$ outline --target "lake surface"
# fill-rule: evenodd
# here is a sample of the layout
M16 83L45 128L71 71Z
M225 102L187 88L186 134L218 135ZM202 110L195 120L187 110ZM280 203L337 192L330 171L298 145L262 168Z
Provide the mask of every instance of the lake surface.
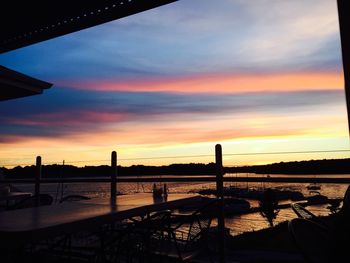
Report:
M67 184L41 184L41 192L51 194L55 200L59 200L63 196L71 194L79 194L86 195L92 198L96 198L109 197L110 189L110 183L71 183ZM225 220L226 225L230 230L233 235L249 231L254 231L268 227L267 221L258 213L251 213L238 216L227 217ZM225 187L232 186L246 188L274 188L301 191L306 196L315 195L306 188L310 184L300 183L225 183ZM195 192L202 189L215 188L215 183L201 182L189 182L187 183L177 182L167 183L169 194L174 193L184 193ZM153 183L118 183L117 187L118 191L124 194L130 194L140 192L151 192ZM348 186L347 184L320 184L321 188L318 192L323 195L325 195L329 198L342 198ZM296 217L295 213L289 208L285 209L281 209L275 221L276 224ZM308 209L317 215L328 215L329 211L326 205L308 206ZM23 191L34 192L34 185L29 184L14 185ZM226 174L225 177L244 176L265 176L267 175L247 174ZM350 178L350 175L319 175L325 177ZM253 208L259 205L257 200L248 200ZM272 177L288 177L288 175L268 175ZM316 174L311 177L318 177ZM167 177L165 176L156 176L159 177ZM304 177L310 177L309 175Z

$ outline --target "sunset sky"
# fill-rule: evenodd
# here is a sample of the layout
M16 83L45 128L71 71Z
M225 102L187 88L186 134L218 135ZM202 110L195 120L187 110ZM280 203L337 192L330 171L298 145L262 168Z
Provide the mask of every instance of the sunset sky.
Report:
M252 0L182 0L165 6L0 55L0 64L28 75L53 83L53 87L41 95L0 102L0 167L33 164L36 156L41 155L44 163L68 163L78 165L108 164L111 151L117 150L120 165L143 164L163 165L171 163L212 162L215 144L222 143L225 165L259 164L283 161L350 157L350 152L334 152L245 155L238 154L260 153L349 150L349 140L336 1L324 0Z

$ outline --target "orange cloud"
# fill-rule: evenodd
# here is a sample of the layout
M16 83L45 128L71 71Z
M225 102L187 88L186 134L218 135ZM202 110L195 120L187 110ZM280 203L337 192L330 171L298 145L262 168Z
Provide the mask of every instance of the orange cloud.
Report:
M170 92L193 93L231 93L254 92L274 92L316 90L342 89L344 86L343 76L341 72L304 72L302 73L259 74L225 75L201 75L189 77L152 79L122 80L98 80L64 81L57 81L58 84L65 85L75 88L103 91L145 92Z

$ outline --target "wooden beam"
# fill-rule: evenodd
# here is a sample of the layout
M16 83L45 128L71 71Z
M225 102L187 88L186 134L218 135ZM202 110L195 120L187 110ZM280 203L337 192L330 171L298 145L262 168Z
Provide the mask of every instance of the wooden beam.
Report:
M344 75L345 90L348 120L348 126L350 132L350 18L349 14L350 8L350 0L338 0L338 14L339 18L340 36L341 40L342 56Z
M2 53L43 41L81 30L141 12L177 1L177 0L94 0L87 1L85 0L73 0L29 1L11 0L13 1L3 1L0 5L0 53Z

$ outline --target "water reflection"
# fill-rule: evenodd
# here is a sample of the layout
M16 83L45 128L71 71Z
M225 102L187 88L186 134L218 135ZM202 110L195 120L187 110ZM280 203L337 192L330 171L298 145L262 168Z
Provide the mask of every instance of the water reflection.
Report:
M230 228L231 234L235 235L243 232L257 230L268 227L267 221L258 213L250 213L226 218L226 226ZM71 194L79 194L88 196L92 198L102 198L109 197L110 183L72 183L64 185L64 195ZM313 195L306 187L310 184L296 183L248 183L243 182L239 183L225 183L224 186L227 187L232 186L246 188L272 188L301 191L306 197ZM168 193L183 193L194 192L203 189L214 188L216 183L206 183L194 182L186 183L176 182L170 183L167 183ZM348 184L320 184L321 188L319 192L329 198L342 198L347 188ZM130 194L138 192L142 189L142 192L152 192L153 183L118 183L118 191L124 193ZM289 208L280 210L274 222L276 224L296 217L295 213ZM308 206L308 210L317 215L328 215L331 211L326 207L329 205L315 205ZM41 184L42 193L50 193L53 197L57 195L57 184ZM34 185L15 185L20 189L27 192L34 192ZM251 207L258 207L258 200L249 200ZM350 177L350 175L334 175L334 177ZM279 203L287 203L291 200L285 200ZM153 202L165 201L157 199ZM231 177L236 175L227 175ZM280 176L288 176L286 175L277 175Z

